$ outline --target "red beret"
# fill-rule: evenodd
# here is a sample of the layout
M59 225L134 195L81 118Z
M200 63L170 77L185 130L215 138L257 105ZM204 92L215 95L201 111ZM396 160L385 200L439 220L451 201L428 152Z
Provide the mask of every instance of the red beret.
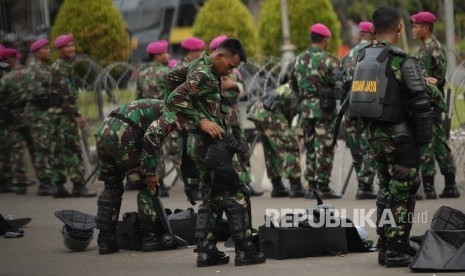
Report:
M161 40L159 41L153 42L148 45L146 49L146 51L148 54L152 54L156 55L161 54L167 51L168 47L168 42L165 40Z
M70 42L74 41L73 40L73 35L71 34L64 34L66 35L61 35L56 38L55 41L55 48L57 48L58 49L63 47Z
M415 24L428 24L433 23L436 21L436 17L430 12L420 12L416 14L415 14L410 17L410 21Z
M29 50L31 51L29 52L34 52L47 45L49 45L49 41L46 39L42 38L35 41L31 44Z
M198 38L194 37L190 37L181 42L181 46L185 49L192 51L198 51L203 50L205 46L205 42L202 40Z
M312 25L310 29L310 32L315 33L321 35L325 37L331 37L331 33L328 27L321 23L317 23L313 25Z
M209 47L211 51L217 50L215 49L218 48L219 44L220 44L229 37L225 36L227 35L220 35L216 37L210 42L210 43Z
M364 32L371 33L373 28L373 24L371 22L367 21L363 21L359 23L358 27L360 32Z
M0 61L4 61L5 60L13 57L18 58L19 56L19 52L17 50L10 48L3 48L1 49L0 50Z

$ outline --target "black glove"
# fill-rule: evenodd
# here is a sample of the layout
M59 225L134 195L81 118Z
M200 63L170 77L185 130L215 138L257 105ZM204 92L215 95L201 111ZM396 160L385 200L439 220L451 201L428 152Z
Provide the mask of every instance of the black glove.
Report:
M184 191L186 195L189 202L194 206L196 205L196 202L194 201L192 193L193 193L194 188L190 186L185 186Z

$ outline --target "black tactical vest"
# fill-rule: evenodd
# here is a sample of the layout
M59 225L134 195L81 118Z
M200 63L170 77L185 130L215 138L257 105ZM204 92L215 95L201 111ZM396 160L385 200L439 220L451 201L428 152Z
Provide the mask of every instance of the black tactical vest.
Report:
M392 72L391 65L392 55L397 54L406 55L402 52L388 47L383 48L379 47L368 47L361 50L358 59L350 92L350 102L348 111L351 118L363 118L394 123L399 123L405 120L402 97L402 89Z

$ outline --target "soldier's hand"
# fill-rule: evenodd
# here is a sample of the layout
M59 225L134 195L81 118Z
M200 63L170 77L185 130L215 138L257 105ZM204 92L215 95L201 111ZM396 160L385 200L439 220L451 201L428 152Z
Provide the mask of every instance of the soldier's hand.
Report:
M214 122L210 121L207 119L202 119L200 122L200 126L201 130L211 136L213 139L218 138L221 140L222 138L222 129L219 125Z
M156 188L158 185L158 177L155 175L146 175L145 178L145 182L147 186L147 190L156 192Z
M85 119L82 115L80 116L75 117L75 120L79 128L81 128L81 129L85 127L86 125L86 121Z
M438 80L436 78L432 77L425 77L426 82L429 84L435 85L436 87Z
M221 83L221 90L227 90L236 89L237 87L237 86L236 82L227 77L223 77Z

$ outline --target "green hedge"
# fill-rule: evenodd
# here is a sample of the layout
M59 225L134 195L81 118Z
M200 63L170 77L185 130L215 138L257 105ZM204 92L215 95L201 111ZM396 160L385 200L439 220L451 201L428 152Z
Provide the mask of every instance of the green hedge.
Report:
M229 37L237 38L242 42L246 50L248 57L258 57L260 53L260 49L258 41L258 31L251 14L248 9L244 6L240 0L208 0L197 15L193 28L193 35L206 41L207 47L212 39L221 34L225 34Z
M331 30L332 36L330 45L328 50L337 56L341 41L340 35L341 25L330 1L331 0L288 0L288 14L290 29L291 41L297 48L297 54L305 50L309 45L310 34L309 31L310 26L316 23L323 23ZM280 5L280 0L265 0L261 8L259 25L260 41L263 52L265 56L279 56L282 43L281 12Z
M129 39L125 30L125 23L119 11L111 0L65 0L59 11L52 28L52 41L61 34L69 33L73 33L77 53L85 54L89 55L92 59L104 66L111 61L122 61L127 60L130 54L130 50Z

